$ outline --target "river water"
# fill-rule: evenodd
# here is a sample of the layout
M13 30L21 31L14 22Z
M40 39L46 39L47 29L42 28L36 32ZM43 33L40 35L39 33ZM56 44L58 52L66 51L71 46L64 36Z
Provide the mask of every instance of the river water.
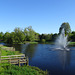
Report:
M38 67L43 70L47 70L46 69L49 71L50 75L75 75L75 47L69 47L70 51L68 51L62 50L64 51L60 50L53 50L54 47L55 49L55 45L45 44L20 44L22 45L18 44L14 44L16 45L13 45L17 51L21 51L20 52L25 54L25 55L29 57L29 65Z

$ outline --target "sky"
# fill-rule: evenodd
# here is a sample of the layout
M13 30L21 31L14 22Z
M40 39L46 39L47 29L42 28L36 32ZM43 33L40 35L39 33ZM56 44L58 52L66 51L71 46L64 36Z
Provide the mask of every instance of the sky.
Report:
M64 22L68 22L70 25L72 31L75 31L75 0L0 0L0 32L13 32L16 27L20 27L22 29L26 28L24 27L32 26L33 30L36 30L34 31L41 34L43 33L47 34L54 33L58 33L59 31L59 29L62 23Z

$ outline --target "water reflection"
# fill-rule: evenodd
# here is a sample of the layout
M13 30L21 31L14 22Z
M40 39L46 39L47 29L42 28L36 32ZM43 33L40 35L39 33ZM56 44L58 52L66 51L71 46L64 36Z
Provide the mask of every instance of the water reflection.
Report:
M23 45L21 46L22 48L21 52L22 51L25 55L26 53L26 57L27 55L31 60L32 56L33 58L36 50L37 45L33 45L27 44L28 45ZM25 48L24 49L24 47L25 47Z
M71 57L71 51L67 51L65 50L63 51L58 51L59 57L58 55L59 59L59 60L62 66L62 68L64 71L67 67L68 66L70 65Z
M14 47L16 51L20 51L21 53L21 44L13 44L12 46Z
M23 53L31 59L34 55L36 50L37 50L37 44L31 44L33 45L29 44L14 44L16 45L12 45L15 47L16 51L21 51L19 52Z

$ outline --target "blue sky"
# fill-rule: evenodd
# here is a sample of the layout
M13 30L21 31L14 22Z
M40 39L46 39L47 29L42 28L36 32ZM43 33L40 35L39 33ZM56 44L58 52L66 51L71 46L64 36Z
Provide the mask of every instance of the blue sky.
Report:
M59 32L59 28L60 26L63 22L68 22L70 24L72 32L73 31L75 30L75 0L0 0L0 33L1 31L5 33L5 32L9 31L7 32L12 32L16 27L20 27L20 28L24 29L25 27L32 26L33 29L37 32L41 34L44 33L57 33Z

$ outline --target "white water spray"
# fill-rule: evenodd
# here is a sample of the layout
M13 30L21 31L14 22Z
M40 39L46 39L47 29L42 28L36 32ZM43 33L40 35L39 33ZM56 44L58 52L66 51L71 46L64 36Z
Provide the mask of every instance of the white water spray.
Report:
M65 36L65 31L66 30L62 29L61 33L58 38L57 38L55 43L57 47L57 49L65 50L63 49L68 50L69 50L67 47L68 43L69 43L67 39L68 36Z

